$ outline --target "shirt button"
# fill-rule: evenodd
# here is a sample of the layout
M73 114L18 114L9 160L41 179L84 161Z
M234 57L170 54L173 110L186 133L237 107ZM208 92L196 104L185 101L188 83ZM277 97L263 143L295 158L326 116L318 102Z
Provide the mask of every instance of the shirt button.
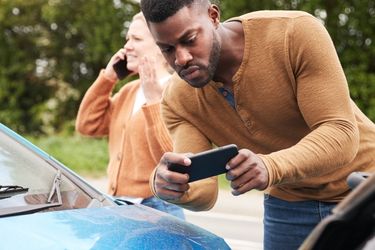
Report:
M118 161L122 160L121 159L121 153L118 153L117 158Z

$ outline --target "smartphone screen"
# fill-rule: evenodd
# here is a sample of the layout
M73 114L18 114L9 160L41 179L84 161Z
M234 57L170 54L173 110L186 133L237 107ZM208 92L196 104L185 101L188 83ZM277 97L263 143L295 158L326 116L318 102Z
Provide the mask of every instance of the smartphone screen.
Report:
M234 144L230 144L225 146L220 147L210 150L198 153L190 157L191 161L192 162L190 166L185 166L178 164L173 163L168 166L169 170L181 173L187 173L189 176L189 182L198 180L225 173L227 172L226 165L230 160L232 158L238 154L238 147Z
M127 68L127 63L126 59L124 60L120 60L113 65L113 67L116 73L118 78L121 80L128 76L130 73L130 72Z

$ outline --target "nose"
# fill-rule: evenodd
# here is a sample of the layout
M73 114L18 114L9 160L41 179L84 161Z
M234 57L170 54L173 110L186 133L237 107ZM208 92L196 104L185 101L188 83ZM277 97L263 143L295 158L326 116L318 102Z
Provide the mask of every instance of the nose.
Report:
M128 50L132 48L131 41L129 40L127 41L126 42L123 47L125 50Z
M185 66L188 62L192 60L193 58L191 54L187 49L183 48L177 48L175 54L175 65L181 67Z

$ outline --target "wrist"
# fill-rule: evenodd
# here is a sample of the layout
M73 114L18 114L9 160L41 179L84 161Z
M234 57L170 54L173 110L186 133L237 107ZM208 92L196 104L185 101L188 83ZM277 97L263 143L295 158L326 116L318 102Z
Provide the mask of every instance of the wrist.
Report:
M104 74L103 74L105 78L113 82L117 82L118 80L117 76L115 72L107 69L104 69Z

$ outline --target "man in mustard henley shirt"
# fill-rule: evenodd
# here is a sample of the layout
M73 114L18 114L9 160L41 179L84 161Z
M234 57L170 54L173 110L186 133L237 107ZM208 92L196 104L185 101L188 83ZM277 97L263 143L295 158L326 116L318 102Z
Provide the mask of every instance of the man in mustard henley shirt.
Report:
M206 0L141 0L141 6L150 30L163 54L176 73L164 94L162 105L162 114L173 140L174 152L164 154L151 177L151 188L156 197L195 211L210 209L216 201L218 189L216 177L188 183L188 175L167 170L169 163L177 163L189 166L190 161L186 154L200 152L218 146L234 143L240 148L239 154L229 161L226 177L230 181L233 195L240 195L254 189L265 190L264 209L264 249L297 249L311 231L350 191L346 183L347 176L354 171L374 172L375 168L375 126L358 108L350 98L347 82L332 41L324 26L313 15L300 11L260 11L233 18L221 23L219 7Z

